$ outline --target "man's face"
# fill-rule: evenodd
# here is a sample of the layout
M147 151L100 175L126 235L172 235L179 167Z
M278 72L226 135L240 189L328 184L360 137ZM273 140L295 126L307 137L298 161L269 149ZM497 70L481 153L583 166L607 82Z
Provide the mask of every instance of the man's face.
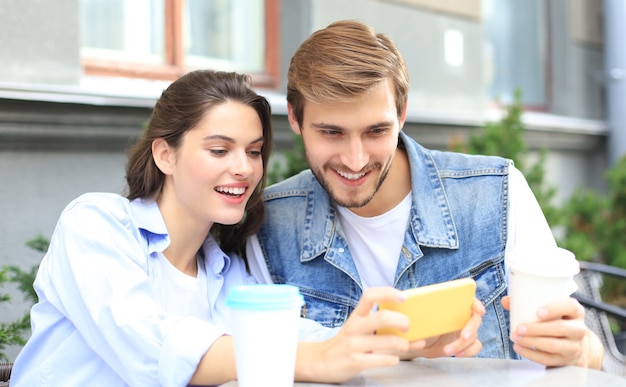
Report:
M374 199L392 166L392 162L397 148L399 132L402 124L398 118L392 82L385 79L366 94L355 99L346 102L318 103L307 101L304 110L302 127L299 127L290 109L290 122L294 131L302 135L307 161L313 173L335 202L342 206L354 209L365 207Z

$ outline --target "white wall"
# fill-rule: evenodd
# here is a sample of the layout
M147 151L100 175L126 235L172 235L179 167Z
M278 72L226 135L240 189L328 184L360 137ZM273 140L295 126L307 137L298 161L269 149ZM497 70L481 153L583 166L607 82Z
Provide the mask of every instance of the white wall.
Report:
M26 247L25 243L38 235L50 238L61 211L73 199L82 193L92 191L121 192L124 186L124 164L127 156L122 152L74 152L64 153L56 152L4 151L0 154L0 215L0 265L17 265L27 270L41 260L42 254ZM22 304L22 294L14 288L0 288L2 293L8 290L14 301L10 303L0 303L0 321L7 322L19 318L27 307ZM17 347L4 352L11 358L17 355Z

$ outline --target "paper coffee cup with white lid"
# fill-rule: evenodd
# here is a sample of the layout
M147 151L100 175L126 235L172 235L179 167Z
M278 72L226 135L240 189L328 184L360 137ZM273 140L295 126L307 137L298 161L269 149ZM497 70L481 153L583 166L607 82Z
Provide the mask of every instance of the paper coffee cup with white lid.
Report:
M525 250L518 249L509 253L506 262L509 272L509 292L511 304L510 315L510 321L511 335L520 323L524 323L538 321L537 313L538 309L552 302L570 297L578 289L573 277L580 271L580 266L573 253L563 248L552 246L543 248L536 246L536 248Z

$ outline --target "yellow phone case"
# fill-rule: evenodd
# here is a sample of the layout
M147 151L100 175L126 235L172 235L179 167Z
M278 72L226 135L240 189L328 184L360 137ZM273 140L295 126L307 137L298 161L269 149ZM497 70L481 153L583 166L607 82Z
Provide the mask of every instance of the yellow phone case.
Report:
M394 328L386 328L378 330L377 334L394 334L412 341L440 335L460 330L464 327L470 318L473 300L475 295L476 283L471 277L436 284L405 290L409 297L403 302L398 303L388 302L380 303L378 309L396 311L407 315L410 319L410 327L408 331L404 332Z

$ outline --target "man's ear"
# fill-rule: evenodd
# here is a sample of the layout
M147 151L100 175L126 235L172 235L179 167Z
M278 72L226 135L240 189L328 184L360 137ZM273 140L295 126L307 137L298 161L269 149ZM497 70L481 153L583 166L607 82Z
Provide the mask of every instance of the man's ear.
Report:
M301 135L301 129L293 111L292 105L289 103L287 104L288 110L288 120L292 129L292 131L296 134Z
M408 103L409 102L405 103L403 111L400 117L399 126L400 130L403 128L406 118L408 107Z
M166 140L162 138L157 138L152 143L152 156L158 168L166 175L172 174L173 165L175 161L175 155L172 148L169 145Z

